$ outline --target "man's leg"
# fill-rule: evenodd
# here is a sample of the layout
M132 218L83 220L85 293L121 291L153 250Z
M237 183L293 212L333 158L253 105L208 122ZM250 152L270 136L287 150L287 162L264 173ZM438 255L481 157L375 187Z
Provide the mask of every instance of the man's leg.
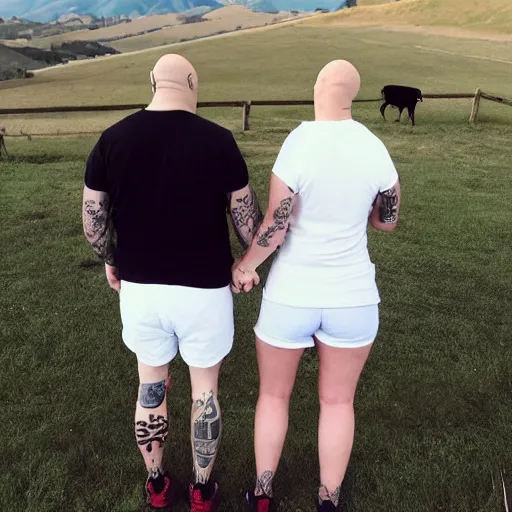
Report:
M221 363L209 368L189 367L192 393L191 439L193 462L193 484L205 486L213 490L208 484L218 451L222 432L221 412L218 400L218 381Z
M167 392L169 382L168 369L169 365L154 367L139 362L138 366L140 382L135 417L135 428L136 440L148 471L148 477L151 482L156 493L162 492L165 482L163 477L164 471L162 462L164 450L164 443L168 435Z

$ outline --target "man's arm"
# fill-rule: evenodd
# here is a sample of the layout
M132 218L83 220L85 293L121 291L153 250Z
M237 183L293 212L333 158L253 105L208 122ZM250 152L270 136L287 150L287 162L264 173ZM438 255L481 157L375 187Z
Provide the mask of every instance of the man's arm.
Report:
M372 210L370 214L370 223L375 229L383 231L393 231L396 227L398 220L401 196L400 181L398 180L393 187L387 190L380 192L377 196Z
M229 204L229 212L234 230L239 241L243 249L246 250L252 242L254 235L260 224L263 216L254 190L250 184L242 189L228 194Z
M287 233L290 219L292 212L294 194L286 184L278 177L272 173L270 182L269 199L269 205L265 217L252 241L250 248L242 259L237 267L239 272L243 273L247 271L251 272L256 270L275 250L283 244Z
M84 185L82 217L84 233L88 242L92 247L97 256L103 260L108 265L115 267L116 265L115 259L116 241L115 231L112 224L108 193L90 189Z

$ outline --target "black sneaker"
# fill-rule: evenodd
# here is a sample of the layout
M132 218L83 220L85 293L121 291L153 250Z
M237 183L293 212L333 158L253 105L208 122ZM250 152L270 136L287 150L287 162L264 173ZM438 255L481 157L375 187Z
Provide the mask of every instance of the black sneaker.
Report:
M338 511L338 507L336 507L332 501L329 500L325 500L323 501L317 505L317 511L320 512L336 512Z
M246 494L246 500L252 512L273 512L275 509L273 499L265 495L255 496L253 491L248 491Z

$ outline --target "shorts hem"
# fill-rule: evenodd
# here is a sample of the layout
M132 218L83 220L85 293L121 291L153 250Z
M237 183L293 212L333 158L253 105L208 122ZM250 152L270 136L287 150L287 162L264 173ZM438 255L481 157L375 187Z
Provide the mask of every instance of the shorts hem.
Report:
M153 367L158 367L163 366L170 363L171 362L175 359L178 353L177 349L172 356L164 358L162 358L162 361L158 361L157 363L153 360L147 359L142 356L141 356L135 351L128 347L136 355L138 362L139 362L148 366Z
M314 347L314 343L313 339L309 342L298 342L281 340L267 336L263 334L258 329L254 328L255 335L262 341L267 344L273 346L277 348L292 349L297 349L310 348Z
M315 333L315 337L323 344L333 348L361 348L371 344L375 342L375 338L369 340L353 342L349 341L339 341L331 339L327 340L323 339L321 335Z
M232 343L230 347L221 357L212 358L213 363L209 361L206 363L203 362L199 364L191 364L188 357L184 356L184 355L181 351L180 354L183 360L187 366L195 368L204 369L212 368L221 362L231 353L233 347Z

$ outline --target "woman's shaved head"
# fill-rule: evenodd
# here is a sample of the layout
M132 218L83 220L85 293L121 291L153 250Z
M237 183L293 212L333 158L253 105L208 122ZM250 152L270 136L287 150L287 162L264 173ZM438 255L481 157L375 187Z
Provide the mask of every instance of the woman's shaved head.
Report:
M360 89L361 81L359 73L355 67L349 62L345 60L335 60L330 62L322 69L318 75L314 90L315 108L323 112L323 115L334 115L337 111L350 109L353 101L356 97Z

